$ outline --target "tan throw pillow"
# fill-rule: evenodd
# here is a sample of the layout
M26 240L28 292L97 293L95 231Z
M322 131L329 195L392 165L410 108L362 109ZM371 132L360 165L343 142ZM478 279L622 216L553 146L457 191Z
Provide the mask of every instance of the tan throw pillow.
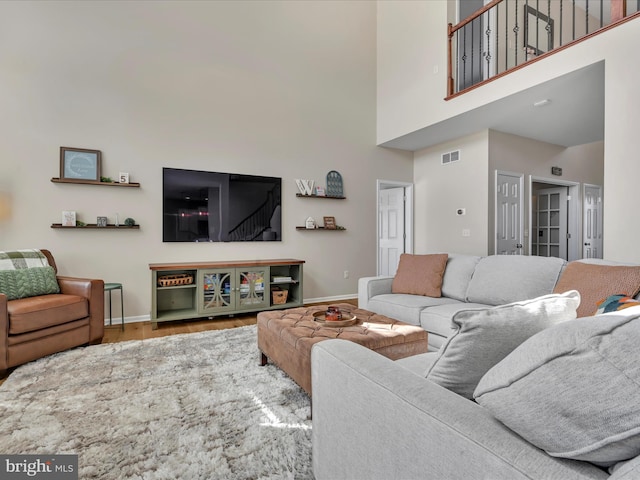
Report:
M441 291L442 281L448 257L448 254L429 254L425 255L401 254L398 268L392 284L392 293L399 293L420 295L432 297L441 297Z
M633 298L640 290L640 266L614 266L573 261L567 265L554 289L554 293L561 293L574 289L580 292L581 302L577 312L578 317L592 316L596 314L600 302L610 296L616 294L624 294Z

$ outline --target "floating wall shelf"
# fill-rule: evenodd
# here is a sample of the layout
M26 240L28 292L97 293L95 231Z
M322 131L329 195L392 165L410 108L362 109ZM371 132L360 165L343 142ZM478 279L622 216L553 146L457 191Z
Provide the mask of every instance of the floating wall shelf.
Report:
M78 184L95 185L107 186L128 187L140 187L140 183L133 182L131 183L105 182L86 180L78 180L62 178L55 177L51 178L51 182L56 183Z
M342 200L347 198L343 196L330 196L324 195L326 196L318 195L307 195L299 193L296 193L296 197L307 198L329 199L338 199Z
M128 225L121 225L109 224L105 226L97 226L97 224L87 224L84 226L64 226L60 223L55 223L51 225L51 228L72 229L115 229L132 230L139 229L141 225L126 226Z
M307 228L304 226L296 226L296 230L305 230L312 231L316 230L329 231L346 231L346 228L342 227L330 229L330 228L321 227L317 227L312 229L311 228Z

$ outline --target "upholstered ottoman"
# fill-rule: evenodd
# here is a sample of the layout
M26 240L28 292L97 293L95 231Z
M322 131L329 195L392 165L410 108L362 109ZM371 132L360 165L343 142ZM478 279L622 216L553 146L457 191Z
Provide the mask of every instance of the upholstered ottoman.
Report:
M261 365L265 365L269 359L285 372L311 396L311 349L315 343L325 340L338 338L353 341L394 360L427 352L428 344L426 331L420 327L404 323L391 318L358 308L349 304L337 304L344 316L354 315L358 318L354 326L334 327L326 322L317 322L312 313L326 310L327 306L302 307L286 310L260 312L257 317L258 347L261 353Z

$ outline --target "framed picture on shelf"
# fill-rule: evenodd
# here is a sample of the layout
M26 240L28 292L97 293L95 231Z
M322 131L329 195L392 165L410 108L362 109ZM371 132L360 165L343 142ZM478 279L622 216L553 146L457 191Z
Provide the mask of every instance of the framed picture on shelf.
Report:
M129 182L129 173L124 172L120 172L119 175L119 183L128 184Z
M337 229L336 224L335 217L331 216L325 216L324 218L323 216L324 228L327 229Z
M107 225L107 217L103 216L99 216L97 217L97 221L96 223L97 227L106 227Z
M76 225L76 212L74 211L62 211L62 226L71 227L75 227Z
M60 178L72 180L81 180L100 181L101 151L95 150L65 147L60 147Z

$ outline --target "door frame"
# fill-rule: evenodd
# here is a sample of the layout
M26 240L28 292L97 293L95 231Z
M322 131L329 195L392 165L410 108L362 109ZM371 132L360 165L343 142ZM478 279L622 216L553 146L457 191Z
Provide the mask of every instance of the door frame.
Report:
M587 188L591 187L599 189L600 195L600 201L601 205L600 212L600 233L601 237L600 242L600 250L599 255L601 256L595 258L603 258L604 238L604 226L603 222L604 204L604 189L603 185L584 183L582 186L582 191L583 196L581 202L582 209L581 216L582 221L584 222L584 203L586 195L585 192ZM581 256L584 257L584 250L582 249L584 241L584 223L581 232Z
M404 253L413 253L413 230L414 208L414 183L377 179L376 184L376 248L375 252L376 256L376 275L380 275L380 262L379 257L380 243L379 239L380 233L380 191L385 189L401 187L405 189L404 216L405 226Z
M582 197L581 184L577 182L537 176L529 175L528 180L528 194L526 200L528 204L528 216L527 241L528 255L531 255L532 241L533 204L532 199L533 192L532 187L533 183L541 183L554 186L568 187L568 207L567 212L568 216L567 227L567 231L570 235L567 245L567 257L568 261L574 261L582 258Z
M519 179L520 199L518 207L520 220L519 223L519 234L520 242L524 245L524 203L525 199L524 184L524 173L496 169L494 177L494 193L493 197L494 215L494 228L493 230L494 254L498 255L498 230L499 224L498 185L498 180L501 175L515 177ZM528 255L528 252L524 252L524 248L520 248L520 255Z

